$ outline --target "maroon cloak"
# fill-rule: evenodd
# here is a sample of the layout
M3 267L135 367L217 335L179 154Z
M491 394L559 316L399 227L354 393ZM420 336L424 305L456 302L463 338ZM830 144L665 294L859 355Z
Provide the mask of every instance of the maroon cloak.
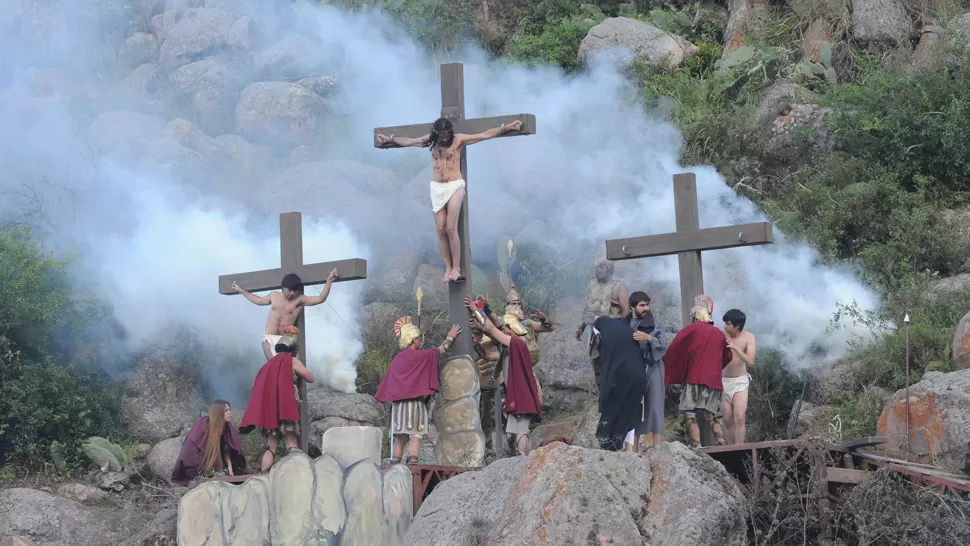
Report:
M408 347L397 354L392 360L383 378L375 397L378 402L394 402L421 398L439 392L438 363L439 352L437 348L422 349L415 349Z
M664 384L691 384L702 385L715 390L723 390L723 385L721 380L723 368L733 359L733 353L729 347L725 333L711 324L697 321L682 329L675 337L668 347L663 359L666 375Z
M281 421L300 422L300 414L294 389L293 372L293 356L288 353L279 353L264 364L255 378L251 396L239 429L240 433L247 434L257 426L267 430L279 429Z
M504 407L505 412L509 414L521 415L532 414L536 416L536 420L541 420L541 406L532 366L531 355L525 342L515 335L511 335L507 365L507 377L505 381L506 396Z
M209 425L209 416L202 416L193 426L183 443L173 471L171 481L176 484L185 485L201 473L204 457L205 435ZM233 426L227 422L223 428L220 440L220 449L223 454L228 452L233 468L233 474L239 475L246 470L246 461L241 443Z

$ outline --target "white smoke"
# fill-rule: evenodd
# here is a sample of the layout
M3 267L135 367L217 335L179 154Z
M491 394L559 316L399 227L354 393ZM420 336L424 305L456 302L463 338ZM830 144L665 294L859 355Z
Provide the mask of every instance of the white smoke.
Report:
M476 47L450 59L433 58L380 13L274 2L222 2L243 7L260 30L263 48L288 35L310 37L314 46L303 51L307 65L336 76L340 86L328 106L345 132L320 138L327 156L391 168L403 182L429 161L425 150L375 150L372 128L433 121L440 113L439 62L465 61L466 116L473 117L528 112L537 115L538 134L475 145L469 152L469 189L473 252L476 260L492 256L499 235L541 237L547 244L591 262L604 239L674 231L672 175L687 171L696 173L702 228L765 220L764 214L747 199L737 196L711 168L678 166L682 138L675 126L639 105L635 88L609 65L568 77L555 68L528 68L509 62L496 63ZM37 95L36 66L77 74L94 74L97 58L91 24L119 25L118 15L85 8L81 19L66 1L55 7L58 33L42 39L24 32L41 2L22 0L17 14L0 17L0 29L21 29L0 39L0 189L0 213L9 217L26 203L60 247L82 244L104 292L111 296L119 319L139 347L175 324L185 325L216 346L250 351L251 359L228 367L248 379L259 365L259 343L267 313L236 296L221 296L216 289L218 275L279 267L278 219L241 188L190 188L173 173L122 169L94 158L84 138L88 122L100 112L123 107L113 101L119 82L88 82L82 92ZM844 355L850 328L828 338L824 333L838 305L856 302L864 309L878 306L878 298L847 271L820 264L819 254L804 243L787 240L776 231L774 246L716 251L704 253L705 287L721 312L734 306L743 310L762 347L777 347L794 365L807 365L813 344L826 348L829 361ZM434 237L424 181L420 192L367 197L372 205L324 211L318 196L287 195L283 209L304 211L304 262L370 257L372 272L390 246L389 238L403 229ZM353 388L353 363L363 349L359 334L364 281L335 284L328 303L307 310L308 367L326 382L343 389ZM632 289L647 286L655 300L671 308L680 305L675 256L617 264ZM370 180L353 180L351 184L328 183L324 191L356 203ZM405 197L418 204L407 226L389 225L384 214L404 209Z

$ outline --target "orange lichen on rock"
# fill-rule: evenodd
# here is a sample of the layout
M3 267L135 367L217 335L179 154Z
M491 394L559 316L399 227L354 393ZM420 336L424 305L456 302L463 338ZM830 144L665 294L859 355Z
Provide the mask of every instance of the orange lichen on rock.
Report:
M936 393L922 390L911 390L910 394L909 431L910 448L917 455L930 455L947 451L948 447L945 443L945 431L943 415L937 405ZM900 449L905 447L906 433L906 398L897 394L886 406L877 423L877 432L887 438L887 446L891 449Z

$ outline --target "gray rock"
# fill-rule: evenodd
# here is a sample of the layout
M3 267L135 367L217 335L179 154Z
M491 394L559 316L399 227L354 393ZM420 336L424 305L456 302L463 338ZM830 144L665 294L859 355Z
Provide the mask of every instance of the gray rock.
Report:
M789 113L793 105L817 102L817 95L804 87L790 82L778 81L764 90L762 94L762 100L757 111L757 122L759 126L770 127L778 117Z
M541 352L540 364L536 372L544 389L549 388L571 389L596 393L595 380L588 352L588 344L586 340L580 341L575 340L575 328L582 314L584 301L578 298L569 298L563 300L555 311L549 317L557 326L556 330L539 336Z
M159 64L166 68L173 69L197 60L220 49L245 48L249 46L249 36L251 24L247 19L221 9L193 8L185 11L181 18L167 31L167 35L159 51ZM242 28L236 24L241 21Z
M83 544L107 544L112 542L102 522L86 507L75 501L62 498L42 491L23 488L13 488L0 491L0 537L19 536L28 536L40 545L73 546Z
M252 140L271 145L295 145L312 142L315 137L326 113L326 102L323 98L302 86L283 82L256 82L246 87L241 93L235 111L236 131Z
M175 13L169 12L155 15L149 20L149 30L157 37L160 42L164 42L173 28L175 27L176 21L176 17Z
M393 333L393 324L397 318L407 314L399 305L393 303L375 302L364 306L364 326L363 337L367 346L385 345L396 343Z
M127 141L105 157L140 173L150 173L155 176L167 176L171 181L203 187L221 179L221 174L203 155L178 143L171 135L166 134L153 139Z
M180 348L174 344L158 346L140 360L134 373L123 380L127 389L122 399L123 421L129 433L138 438L152 442L177 436L184 427L192 425L199 417L196 409L202 406L196 387L196 377L186 368L195 365L186 362Z
M639 56L645 56L650 62L663 63L673 67L681 65L685 59L699 54L699 48L679 37L665 32L647 23L634 19L623 17L610 18L591 28L587 35L582 41L579 48L579 60L586 65L600 55L607 55L609 60L621 66L628 66Z
M321 453L331 455L340 465L346 468L351 466L360 461L367 461L378 465L381 464L381 450L383 434L381 428L357 426L359 427L338 427L329 429L324 433L321 444Z
M86 140L93 150L100 155L105 155L116 150L124 144L135 141L158 139L164 132L166 123L164 119L136 112L120 110L112 110L99 115L91 121L86 132Z
M159 66L153 63L145 63L136 68L124 79L123 84L129 90L144 94L153 93L157 90L158 75L161 70Z
M319 57L314 52L314 47L310 39L304 36L287 36L262 50L256 55L255 62L256 73L264 80L302 80L309 77L319 69L314 60Z
M195 119L203 126L214 132L234 131L235 109L241 90L252 81L251 72L245 64L220 60L213 56L184 65L172 72L171 77L174 84L190 98Z
M907 41L912 31L912 22L906 12L904 5L898 0L852 0L852 10L851 23L853 37L858 41L864 43L882 42L893 44L901 44Z
M386 411L382 404L378 403L372 396L360 393L347 393L335 391L324 388L310 389L307 394L308 406L308 411L311 421L332 417L339 417L360 423L378 426L384 423L386 419Z
M478 542L466 541L471 533L479 529L486 538L492 523L502 511L527 463L527 457L513 457L498 460L482 470L462 473L438 485L426 499L412 521L403 543L407 546L420 546L472 544L488 544L484 539Z
M952 344L952 359L957 369L962 370L970 369L970 311L959 321L956 327Z
M731 0L727 2L730 15L724 33L723 51L725 55L737 49L745 42L745 38L754 34L761 30L769 15L768 8L769 3L765 0Z
M299 85L303 86L317 94L327 98L334 90L336 86L336 78L332 76L314 76L312 77L303 78L295 82Z
M152 475L158 479L170 482L172 474L176 464L181 447L184 441L184 437L166 439L157 443L153 448L148 457L147 462L147 466Z
M374 262L373 272L369 271L369 277L373 278L370 296L377 301L394 302L400 301L404 297L410 296L415 293L411 291L421 263L421 258L417 253L410 251L399 251L380 257ZM392 324L394 319L390 319Z
M576 543L578 538L593 543L715 545L745 543L744 499L737 485L720 464L679 444L662 444L645 456L586 449L554 443L523 457L500 460L482 470L462 474L437 486L412 522L404 544L426 546L460 544L475 537L481 543L516 545Z
M909 421L910 439L907 443L907 408L904 388L897 391L885 406L877 423L877 434L887 437L887 449L896 450L905 448L909 444L914 454L932 457L948 457L956 459L964 456L965 448L970 439L970 368L949 373L927 372L920 381L910 387Z
M271 511L270 536L273 544L299 544L301 537L306 536L312 528L311 517L314 477L311 458L300 452L293 452L282 459L271 469L269 477L269 492Z
M76 483L68 483L58 486L57 491L59 495L82 504L98 504L104 497L104 492L92 486Z
M125 43L125 54L132 66L137 66L146 63L153 63L157 60L160 47L159 39L153 34L145 32L138 32L128 37Z
M129 485L130 481L129 473L124 472L101 472L98 477L98 487L105 490L120 492Z

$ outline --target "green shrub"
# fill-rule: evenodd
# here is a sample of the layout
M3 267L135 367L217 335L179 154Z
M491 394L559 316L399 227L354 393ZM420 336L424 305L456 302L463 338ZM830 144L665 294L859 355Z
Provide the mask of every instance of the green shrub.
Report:
M523 33L518 33L511 38L507 45L507 56L526 64L546 63L556 65L568 72L579 70L580 66L578 55L580 43L595 23L573 18L566 17L547 22L537 34Z
M0 429L0 461L38 467L56 459L64 469L76 468L87 463L80 444L81 440L93 436L109 436L119 430L120 400L114 384L97 367L97 350L88 337L87 328L103 320L106 311L96 302L72 296L65 269L68 264L41 253L29 231L18 228L0 229L0 339L0 415L4 416Z

